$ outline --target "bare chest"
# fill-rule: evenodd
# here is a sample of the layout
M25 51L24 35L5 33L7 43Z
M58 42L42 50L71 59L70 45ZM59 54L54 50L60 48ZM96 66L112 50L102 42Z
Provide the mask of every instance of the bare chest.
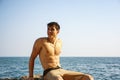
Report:
M54 44L50 43L44 43L43 48L45 52L46 55L51 55L51 56L55 55L59 55L61 51L61 47L59 43Z

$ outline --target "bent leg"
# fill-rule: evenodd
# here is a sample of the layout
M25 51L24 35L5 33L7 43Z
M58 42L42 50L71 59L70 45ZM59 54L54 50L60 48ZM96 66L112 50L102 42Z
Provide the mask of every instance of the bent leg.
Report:
M66 70L64 70L63 79L66 80L94 80L94 79L91 75L87 74L85 74L78 72Z
M45 77L44 76L44 80L65 80L59 75L55 75L57 76Z
M65 74L63 77L64 80L94 80L92 76L86 74L82 75L81 74L79 75L75 75Z
M94 80L94 79L91 75L85 74L78 72L72 71L61 69L56 69L58 70L53 70L49 72L48 73L45 77L44 80Z

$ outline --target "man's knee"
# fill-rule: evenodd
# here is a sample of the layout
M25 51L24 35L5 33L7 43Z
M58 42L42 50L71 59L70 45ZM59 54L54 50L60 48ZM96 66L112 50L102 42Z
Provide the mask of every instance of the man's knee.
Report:
M55 78L55 80L63 80L63 78L59 75L58 74Z
M50 78L44 77L44 80L63 80L63 78L59 75L55 76L50 77L52 78L48 77Z
M82 80L94 80L93 76L92 76L88 74L84 75L84 76Z

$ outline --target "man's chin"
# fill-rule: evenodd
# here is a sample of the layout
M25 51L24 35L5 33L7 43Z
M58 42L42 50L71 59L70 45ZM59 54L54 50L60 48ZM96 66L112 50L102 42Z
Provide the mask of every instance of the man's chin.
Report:
M52 38L56 38L53 36L49 36L47 37L51 39Z

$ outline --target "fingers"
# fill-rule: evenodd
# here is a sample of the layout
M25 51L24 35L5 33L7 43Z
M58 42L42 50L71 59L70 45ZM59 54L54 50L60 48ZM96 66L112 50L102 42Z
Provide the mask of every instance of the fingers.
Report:
M34 80L34 78L33 77L29 77L28 80Z

